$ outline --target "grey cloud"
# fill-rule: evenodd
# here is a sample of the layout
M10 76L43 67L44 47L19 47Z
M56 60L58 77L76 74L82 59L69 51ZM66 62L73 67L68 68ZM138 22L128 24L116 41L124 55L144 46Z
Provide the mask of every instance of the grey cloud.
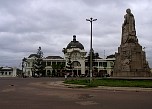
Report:
M77 40L83 44L87 53L90 48L90 23L86 21L86 17L87 18L93 17L99 19L93 23L93 45L95 52L99 52L102 58L104 49L107 55L114 54L120 44L121 36L121 26L123 22L124 18L123 17L125 13L126 8L131 8L136 20L137 36L141 45L147 47L147 58L152 66L151 53L151 32L150 30L152 22L151 17L151 1L147 0L140 1L138 0L133 1L131 0L124 1L120 0L115 1L111 0L65 0L67 1L59 0L5 0L0 0L0 53L0 66L5 65L19 65L23 57L27 57L32 53L36 53L38 47L41 46L45 56L52 55L59 55L63 56L62 49L71 41L74 34L77 35Z

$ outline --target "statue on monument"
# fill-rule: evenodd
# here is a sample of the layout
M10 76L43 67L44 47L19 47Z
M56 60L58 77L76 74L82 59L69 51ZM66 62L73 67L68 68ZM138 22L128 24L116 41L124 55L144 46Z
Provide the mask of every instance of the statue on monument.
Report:
M126 32L130 35L136 35L135 32L135 22L134 15L132 14L130 9L127 9L126 12L127 13L124 17L125 19L123 24L122 27L124 31L125 32Z
M135 23L134 15L132 14L130 9L127 9L126 12L127 13L124 17L124 22L122 26L122 34L123 40L122 41L123 43L130 42L136 42L137 40L136 36Z

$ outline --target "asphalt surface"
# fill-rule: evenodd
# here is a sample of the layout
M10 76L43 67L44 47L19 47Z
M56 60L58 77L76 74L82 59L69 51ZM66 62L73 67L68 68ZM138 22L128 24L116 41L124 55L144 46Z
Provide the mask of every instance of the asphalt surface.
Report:
M141 90L143 91L137 90L116 90L112 89L112 90L100 88L87 89L79 88L69 88L63 85L60 81L65 80L62 78L0 78L0 109L151 109L152 107L152 92L151 90L147 91Z

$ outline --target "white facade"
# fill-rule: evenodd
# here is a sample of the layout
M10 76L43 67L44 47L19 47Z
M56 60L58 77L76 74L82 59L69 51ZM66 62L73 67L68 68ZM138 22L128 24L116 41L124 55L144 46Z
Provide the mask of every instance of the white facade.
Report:
M0 77L16 77L17 75L17 68L15 66L14 68L10 67L1 67L0 72Z
M85 61L86 53L84 49L82 50L78 48L70 48L72 49L67 49L67 51L64 55L65 60L66 62L66 66L69 60L69 57L72 63L73 70L78 70L76 71L81 70L81 74L85 74Z
M32 66L35 59L36 58L35 55L32 54L33 56L27 58L27 60L24 64L23 71L24 76L32 77Z
M63 58L59 56L53 56L43 57L43 64L45 67L45 68L42 74L44 76L48 76L48 74L53 74L54 70L57 72L60 72L60 76L65 74L66 73L73 73L71 74L75 76L79 76L83 75L88 76L89 74L88 60L86 55L87 53L84 48L82 44L78 41L77 42L76 37L74 34L73 39L73 40L68 44L66 48L63 48L62 52L64 53L64 57ZM93 62L93 75L96 76L102 76L103 74L107 74L112 75L113 69L115 58L101 59L103 58L97 57L99 58L95 58ZM37 54L31 54L27 59L27 61L24 68L23 69L24 74L27 76L32 76L32 70L33 62L37 56ZM64 65L64 69L53 69L54 64L55 65ZM71 63L72 68L68 68L67 66L69 66L69 62Z
M106 59L97 59L94 61L95 65L93 67L95 71L95 68L97 68L97 72L102 73L106 73L110 75L111 77L112 75L113 69L115 58L110 58Z
M45 69L45 73L47 76L49 72L50 73L52 74L53 70L54 70L52 66L55 65L61 65L61 64L65 66L65 59L61 58L63 57L57 56L48 56L48 57L44 59L44 62L46 66Z

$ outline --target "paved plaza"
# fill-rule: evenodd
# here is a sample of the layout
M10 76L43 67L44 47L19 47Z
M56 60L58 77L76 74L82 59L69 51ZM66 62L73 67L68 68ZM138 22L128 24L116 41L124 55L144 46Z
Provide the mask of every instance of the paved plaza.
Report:
M132 88L128 88L125 90L114 88L107 88L103 87L87 89L81 88L68 88L70 87L64 85L62 82L65 78L0 78L0 109L62 109L114 109L150 109L152 106L151 102L152 100L152 92L149 88L149 90L142 90L140 89L128 90Z

